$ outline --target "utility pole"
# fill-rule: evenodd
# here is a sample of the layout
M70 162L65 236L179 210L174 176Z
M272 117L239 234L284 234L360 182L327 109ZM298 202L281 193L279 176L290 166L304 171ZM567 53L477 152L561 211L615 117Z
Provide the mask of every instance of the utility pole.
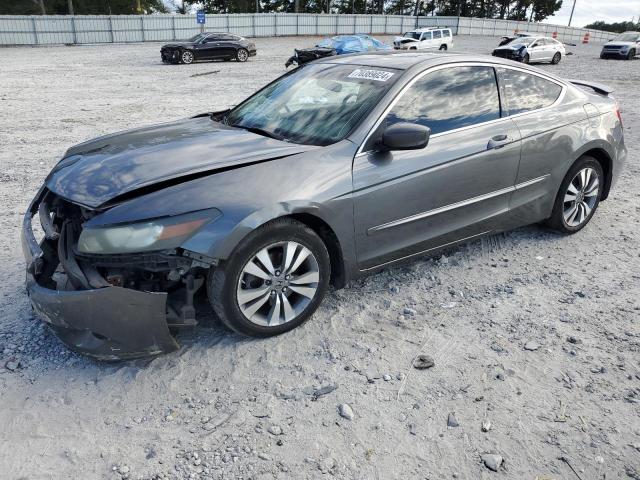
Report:
M570 16L568 24L568 26L571 26L572 18L574 13L576 2L578 0L574 0Z
M68 0L68 14L72 16L74 15L73 0Z
M42 15L46 15L46 11L44 3L44 0L32 0L40 7L41 13Z

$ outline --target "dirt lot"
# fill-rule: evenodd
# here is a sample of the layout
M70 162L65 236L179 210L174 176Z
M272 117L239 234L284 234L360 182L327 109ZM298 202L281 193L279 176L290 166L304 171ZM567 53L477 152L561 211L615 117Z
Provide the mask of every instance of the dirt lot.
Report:
M149 361L113 364L98 363L68 352L32 315L23 288L23 261L18 241L22 214L43 179L68 146L108 132L183 117L232 105L284 71L283 63L295 45L313 45L315 38L257 39L259 55L245 64L221 63L169 66L159 63L159 44L3 49L0 76L0 248L0 477L9 479L116 478L207 478L478 479L640 479L640 190L639 186L640 62L600 61L598 45L578 46L558 65L541 67L562 76L595 80L615 86L623 112L630 159L616 189L586 229L573 237L561 237L536 225L475 242L439 257L388 270L331 293L314 318L303 327L276 339L250 340L226 332L203 310L197 331L181 338L181 351ZM496 38L457 37L454 50L488 53ZM436 366L427 370L412 369L412 360L420 352L434 357ZM498 454L505 460L497 473L485 467L481 455ZM338 404L350 404L354 417L350 420L339 416ZM323 395L316 389L326 386L338 387ZM459 427L447 426L452 413ZM492 425L483 433L483 421Z

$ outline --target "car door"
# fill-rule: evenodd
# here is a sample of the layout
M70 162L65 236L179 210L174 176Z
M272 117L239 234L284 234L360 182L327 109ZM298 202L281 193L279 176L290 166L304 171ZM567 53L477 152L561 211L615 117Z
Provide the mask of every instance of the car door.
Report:
M220 36L216 35L210 35L204 39L200 45L198 50L199 58L204 59L212 59L220 57L220 47L221 41Z
M543 44L543 39L536 39L536 41L531 44L527 49L527 53L529 54L530 61L540 61L545 59L545 48Z
M520 156L520 135L512 120L502 115L494 67L479 64L438 67L422 73L409 83L390 105L355 158L353 169L355 233L360 268L364 270L492 230L498 218L507 212L509 196L513 189ZM417 123L429 127L432 132L427 148L420 150L381 152L375 149L375 140L384 128L399 122Z
M419 48L424 49L426 49L431 48L432 36L432 32L428 31L430 32L423 32L421 38Z
M431 33L433 33L432 48L438 48L444 43L442 39L442 31L440 30L435 30Z

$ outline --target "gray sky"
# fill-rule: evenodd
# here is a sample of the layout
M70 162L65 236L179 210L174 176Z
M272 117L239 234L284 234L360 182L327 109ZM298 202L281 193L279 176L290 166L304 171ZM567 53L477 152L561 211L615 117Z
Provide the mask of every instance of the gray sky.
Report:
M640 12L640 0L576 0L576 6L572 22L572 26L580 27L598 20L609 22L631 21L633 16L637 22ZM545 20L545 23L550 23L562 25L567 25L574 0L563 0L563 5L556 15Z

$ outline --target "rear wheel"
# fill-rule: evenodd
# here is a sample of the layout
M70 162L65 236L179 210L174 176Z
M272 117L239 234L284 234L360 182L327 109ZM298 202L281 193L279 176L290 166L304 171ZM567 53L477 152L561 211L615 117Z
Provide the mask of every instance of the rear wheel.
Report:
M553 64L557 64L560 62L561 58L561 54L558 52L556 52L552 59L551 63Z
M243 48L238 49L238 50L236 54L236 60L240 62L246 62L249 56L248 51Z
M604 183L604 175L600 163L591 156L582 156L570 169L562 183L556 198L552 215L547 222L549 226L563 233L574 233L584 228L591 219L599 204Z
M194 59L194 53L189 50L185 50L181 52L180 60L185 64L189 64L193 63Z
M316 310L327 290L330 276L330 263L327 248L315 232L303 224L291 219L279 219L263 226L251 233L236 249L227 264L212 271L208 283L208 295L215 313L226 326L243 335L263 337L284 333L304 323Z
M446 44L442 44L439 48L439 50L444 51L446 51L448 47L447 46Z

